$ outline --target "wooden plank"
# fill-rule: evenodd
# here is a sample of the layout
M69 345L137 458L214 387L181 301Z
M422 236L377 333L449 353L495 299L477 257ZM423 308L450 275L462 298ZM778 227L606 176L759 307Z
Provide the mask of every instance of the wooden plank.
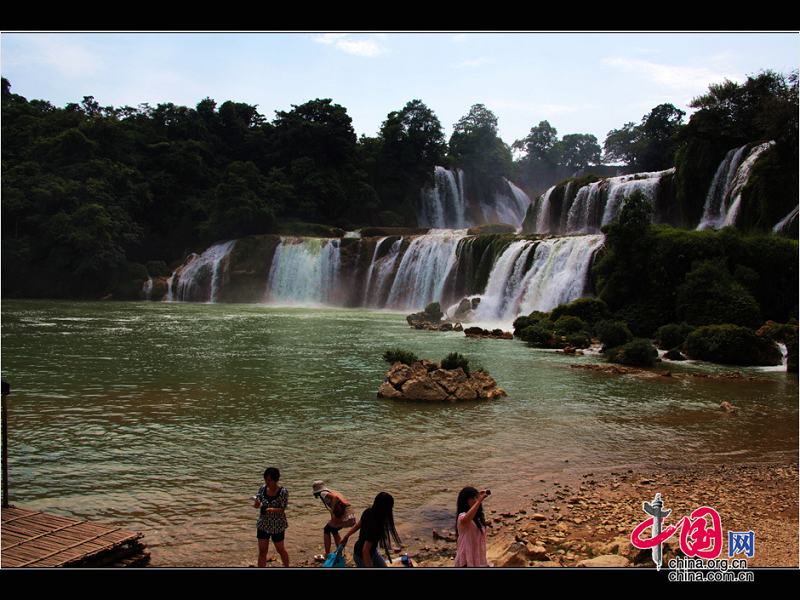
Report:
M28 542L35 540L42 537L51 535L57 532L62 531L71 527L75 527L79 523L72 523L49 531L45 533L42 533L35 536L26 540ZM9 550L20 544L25 542L19 542L5 548L7 550Z
M63 549L61 552L68 550L86 543L91 541L93 540L84 540L84 541L77 543L72 546ZM53 554L43 556L39 559L32 562L27 564L32 564L33 562L37 562L53 556ZM95 536L98 537L102 537L100 536ZM27 565L22 565L25 566L29 566Z

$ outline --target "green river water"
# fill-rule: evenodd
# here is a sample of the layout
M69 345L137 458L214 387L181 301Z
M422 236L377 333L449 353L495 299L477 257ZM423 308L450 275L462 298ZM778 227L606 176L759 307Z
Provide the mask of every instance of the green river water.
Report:
M10 502L24 507L98 520L143 532L155 566L245 566L256 561L255 511L250 498L259 488L265 466L278 466L290 495L286 544L294 562L320 551L326 512L310 493L312 480L321 479L350 498L359 514L382 489L394 494L396 522L404 540L429 539L431 527L452 527L456 494L465 484L492 488L494 508L513 504L534 491L540 477L656 461L684 463L783 461L796 464L798 441L798 378L776 369L740 369L760 381L615 376L568 368L575 363L601 362L596 356L573 357L529 348L519 341L470 339L459 333L416 331L408 327L402 314L361 310L276 308L254 305L25 301L2 302L2 375L13 386L10 398ZM491 373L510 396L490 403L422 405L375 398L387 366L380 356L389 347L401 347L435 360L457 350ZM674 371L718 372L732 369L702 364L668 365ZM723 399L741 408L735 417L718 410Z

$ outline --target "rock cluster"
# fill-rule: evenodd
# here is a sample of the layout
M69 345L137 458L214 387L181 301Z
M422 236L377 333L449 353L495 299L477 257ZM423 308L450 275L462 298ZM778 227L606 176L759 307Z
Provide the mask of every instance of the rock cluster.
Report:
M508 395L505 391L497 386L497 382L485 372L481 371L466 373L461 367L454 369L442 369L435 363L422 359L409 365L397 362L392 365L378 391L377 397L404 400L435 402L494 399Z
M505 332L500 329L489 330L478 327L469 327L464 330L465 335L469 337L486 337L496 339L506 339L510 340L514 338L512 332Z

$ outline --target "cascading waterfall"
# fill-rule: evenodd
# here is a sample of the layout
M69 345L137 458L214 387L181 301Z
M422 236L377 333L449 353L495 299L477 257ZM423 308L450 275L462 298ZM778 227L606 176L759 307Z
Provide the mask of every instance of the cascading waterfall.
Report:
M537 242L524 240L511 243L494 263L486 287L475 315L475 320L492 321L508 321L517 316L515 312L519 307L519 300L523 290L519 288L525 276L525 268L530 252L534 250Z
M702 230L711 228L716 229L735 225L739 213L742 192L748 181L754 164L762 154L776 144L773 140L752 148L744 159L743 158L747 145L730 150L717 170L706 197L703 215L697 229Z
M533 263L518 287L521 293L518 307L508 313L527 314L535 310L548 312L560 304L569 302L585 295L588 273L593 255L603 245L604 235L591 235L543 240L537 244L534 252Z
M466 201L463 191L463 173L459 168L454 172L437 165L435 168L433 188L424 188L421 193L421 204L418 216L418 223L420 227L444 228L449 227L462 228L467 226Z
M440 300L447 277L455 262L458 242L466 236L466 230L430 230L427 235L414 238L403 255L387 299L386 307L398 309L415 309L426 305L431 302Z
M282 237L280 243L276 249L269 271L265 301L277 304L300 305L310 305L335 303L339 297L337 287L341 262L340 247L341 241L337 239L303 238Z
M218 296L221 266L235 245L236 240L233 240L213 245L200 255L190 255L189 259L173 275L169 284L170 289L167 299L181 301L201 301L216 302ZM178 279L176 288L171 280L177 275ZM205 284L207 277L209 281L207 288Z
M577 235L598 233L601 227L614 220L622 206L624 199L637 191L641 192L650 203L654 205L664 178L673 175L675 171L673 167L664 171L639 173L604 179L581 186L572 197L572 182L568 182L564 191L560 215L552 215L555 208L551 198L557 186L550 187L536 202L532 233ZM558 224L555 228L550 224L557 221L554 217L558 217Z
M772 230L776 233L785 233L789 232L793 225L796 226L798 218L798 210L800 209L800 205L798 205L785 217L774 226Z
M421 189L420 204L417 216L418 226L423 227L460 229L490 223L506 223L520 228L531 200L523 190L506 179L502 179L506 189L498 190L490 201L485 198L470 202L467 197L464 172L459 169L453 171L437 166L434 173L434 187Z
M250 300L276 305L333 306L357 306L417 311L434 301L450 302L457 298L479 294L482 299L473 316L475 320L511 322L517 315L535 310L546 310L584 295L588 271L594 252L602 245L603 235L583 236L542 240L492 238L492 243L501 246L480 246L477 253L471 249L480 236L470 236L464 230L432 230L425 235L397 236L358 240L347 244L347 253L343 259L342 239L282 237L275 239L269 266L265 265L266 291L262 297ZM234 241L213 246L200 255L192 255L170 276L168 299L216 302L223 285L228 285L227 271L239 269L229 257ZM493 261L485 273L485 284L476 283L477 268L487 257ZM241 296L234 294L238 301L249 301ZM251 289L264 289L255 284Z
M144 282L142 292L145 300L150 300L152 295L153 285L153 278L148 275L148 279Z
M507 179L503 179L509 188L510 194L499 193L495 194L495 202L493 207L488 207L484 213L493 208L496 216L494 221L513 225L518 228L521 226L528 208L531 203L530 199L524 191ZM489 220L485 222L493 222Z

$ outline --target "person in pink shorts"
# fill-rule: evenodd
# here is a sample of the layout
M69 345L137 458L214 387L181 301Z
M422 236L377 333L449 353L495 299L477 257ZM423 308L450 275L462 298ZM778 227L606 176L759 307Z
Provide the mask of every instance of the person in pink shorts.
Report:
M486 567L490 566L487 559L486 542L486 524L482 504L485 498L491 493L487 490L479 491L473 487L464 487L457 497L457 519L456 523L457 543L457 549L455 560L455 567Z

